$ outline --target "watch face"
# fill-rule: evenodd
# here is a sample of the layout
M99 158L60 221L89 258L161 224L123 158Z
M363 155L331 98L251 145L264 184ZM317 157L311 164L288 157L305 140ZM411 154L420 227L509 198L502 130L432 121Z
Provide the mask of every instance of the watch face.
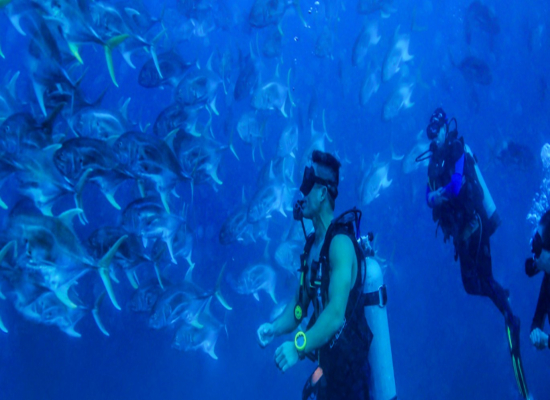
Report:
M295 316L295 317L297 320L301 320L302 316L302 310L300 306L301 305L296 305L294 312Z

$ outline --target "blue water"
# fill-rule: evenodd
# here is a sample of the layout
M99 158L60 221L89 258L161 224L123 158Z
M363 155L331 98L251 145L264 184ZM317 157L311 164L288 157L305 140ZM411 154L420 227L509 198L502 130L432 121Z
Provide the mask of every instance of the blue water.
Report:
M459 121L459 130L476 155L503 222L491 240L494 278L510 291L512 309L522 319L521 345L526 376L533 399L547 399L550 392L550 352L538 352L529 341L528 332L535 307L541 278L527 279L522 263L529 254L529 238L533 228L525 219L543 175L539 154L542 145L550 139L550 101L542 95L541 79L548 79L547 68L550 61L549 5L534 1L486 1L497 17L501 28L492 45L486 33L475 31L470 47L464 41L464 17L469 1L395 1L396 12L383 19L378 12L367 17L378 22L381 40L370 55L379 65L390 47L395 30L410 34L409 53L415 56L398 75L383 84L364 108L359 105L358 90L367 68L351 66L351 49L366 17L356 13L356 2L300 1L308 28L304 27L291 6L282 19L283 43L281 77L292 67L292 98L305 115L314 88L318 99L315 129L322 130L321 113L325 110L327 132L333 140L326 151L337 152L343 163L336 214L358 204L356 189L362 166L371 163L375 154L389 162L392 150L399 155L408 152L435 107L442 106ZM221 332L216 347L217 361L200 351L178 352L170 347L175 329L149 330L146 315L132 313L127 306L133 290L123 276L114 288L123 310L117 312L107 300L100 310L111 337L101 334L89 312L75 327L82 337L71 338L57 328L25 320L7 300L0 303L0 313L9 333L0 333L0 399L52 400L65 399L265 399L300 398L302 385L315 366L306 360L282 375L272 357L283 336L262 351L256 343L256 329L270 318L274 302L262 291L259 303L250 295L239 295L230 284L247 266L262 259L266 242L221 246L217 234L226 217L241 203L242 188L249 200L257 188L256 180L264 162L257 152L254 163L251 150L235 133L233 142L240 161L226 151L218 171L223 184L214 191L210 185L195 186L189 221L196 233L193 249L194 280L203 287L212 287L224 262L228 270L221 289L233 309L227 312L216 302L212 313L227 325L227 333ZM384 274L389 294L388 312L398 398L402 399L518 399L502 318L488 299L466 295L451 245L434 236L435 225L424 199L426 169L404 175L399 161L391 161L388 177L393 183L363 209L363 230L376 233L379 256L393 261ZM172 103L172 89L147 89L138 85L138 73L148 56L135 56L136 70L130 68L115 49L114 66L119 87L112 85L100 46L87 44L79 52L87 69L81 88L93 100L108 88L101 106L116 109L130 96L129 117L144 124L153 123L160 111ZM192 37L175 48L185 60L204 66L213 51L230 49L232 53L231 80L234 84L239 70L237 48L245 54L273 28L255 29L247 23L252 0L226 1L232 15L228 27L210 32L206 38ZM40 113L29 81L27 58L29 39L19 34L4 14L0 15L0 42L6 58L0 61L0 78L19 70L18 96ZM94 185L85 185L84 206L90 224L82 225L76 218L73 226L82 242L98 227L117 224L120 216ZM473 54L486 62L493 74L491 85L475 85L480 107L472 104L471 85L450 62L449 53L455 61ZM218 87L218 114L212 122L216 139L227 144L230 138L225 126L231 111L233 128L242 114L250 109L249 98L236 103ZM495 148L506 139L527 145L538 161L526 171L495 161ZM383 102L403 81L416 82L411 99L415 104L388 122L381 119ZM315 42L325 24L325 2L339 10L330 57L319 59L313 53ZM266 161L275 156L277 141L287 122L276 109L268 114L263 152ZM269 222L270 254L292 220L275 212ZM20 199L15 178L7 180L0 192L9 209L0 211L0 221L6 222L10 210ZM75 288L84 297L101 291L101 280L89 273ZM277 297L283 300L296 286L271 259L278 274ZM115 196L122 208L138 197L134 182L124 183ZM274 78L278 60L262 59L261 78L264 83ZM192 199L188 183L177 186L182 199L172 198L176 211ZM160 16L164 7L175 7L175 2L145 1L152 15ZM54 216L75 206L69 194L54 205ZM310 137L308 122L300 131L298 161ZM176 274L182 279L188 264L181 260ZM413 16L424 30L410 32ZM295 170L295 183L303 172Z

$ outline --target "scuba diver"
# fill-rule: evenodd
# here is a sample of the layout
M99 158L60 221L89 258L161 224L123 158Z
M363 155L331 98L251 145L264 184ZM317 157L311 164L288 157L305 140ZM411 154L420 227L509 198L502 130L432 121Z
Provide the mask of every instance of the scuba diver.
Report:
M300 190L304 197L294 206L294 219L301 221L306 237L306 245L300 259L300 284L294 299L274 322L261 325L257 332L259 344L263 348L273 341L275 337L290 333L296 329L307 315L309 306L313 306L313 313L305 331L298 331L293 340L285 342L276 349L274 358L278 368L284 372L306 357L318 362L318 366L306 382L302 394L302 399L333 400L396 400L396 394L386 309L387 296L380 267L372 257L373 252L368 243L373 238L371 233L366 239L359 234L361 211L354 208L333 219L338 190L340 162L329 153L314 151L312 155L312 165L305 168L303 179ZM303 222L304 218L313 221L314 232L307 235Z
M455 261L459 258L463 285L468 294L489 297L504 317L509 346L518 387L521 395L526 400L529 396L520 354L520 320L513 313L508 300L509 293L493 278L490 245L490 238L501 223L494 203L479 169L476 158L464 141L463 137L458 137L458 126L455 118L448 120L443 108L437 108L431 116L427 130L427 135L431 142L429 150L417 157L418 162L429 159L426 199L428 205L432 210L433 219L441 229L445 242L452 238L455 250Z
M545 316L550 323L550 211L546 211L540 220L534 236L531 241L531 251L534 255L527 259L525 265L526 274L531 278L543 270L544 276L541 287L536 309L531 328L530 340L535 347L540 350L550 348L549 335L543 332L544 322Z

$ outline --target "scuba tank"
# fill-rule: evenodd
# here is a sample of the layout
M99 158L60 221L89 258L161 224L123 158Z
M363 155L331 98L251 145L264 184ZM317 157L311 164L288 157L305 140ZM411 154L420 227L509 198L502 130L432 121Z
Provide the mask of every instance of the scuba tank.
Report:
M469 154L474 160L475 172L478 180L483 191L483 207L485 210L488 219L491 220L493 216L496 211L496 206L486 184L479 168L477 164L477 161L474 155L469 146L465 144L464 147L465 153Z
M370 294L377 293L379 298L377 305L365 305L364 310L366 319L373 334L373 338L369 352L369 363L371 367L370 388L372 400L397 400L390 336L386 304L387 298L382 271L378 262L364 251L368 255L365 257L366 267L366 275L363 290L365 294ZM364 249L365 244L369 245L365 240L361 240L361 247Z

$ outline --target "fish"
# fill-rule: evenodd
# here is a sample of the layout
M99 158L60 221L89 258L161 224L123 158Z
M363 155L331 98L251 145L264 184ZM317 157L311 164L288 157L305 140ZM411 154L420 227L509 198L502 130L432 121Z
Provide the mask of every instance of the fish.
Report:
M32 266L40 275L40 284L55 293L61 302L71 308L77 307L69 297L69 290L77 281L80 277L89 271L94 270L98 272L112 303L116 309L120 310L110 279L110 268L111 262L120 245L126 240L127 236L123 235L116 242L99 260L91 256L75 234L71 226L72 219L82 211L78 209L69 210L56 217L43 215L37 210L27 206L24 202L20 202L10 213L9 220L9 230L12 236L26 242L26 253L24 261L26 266Z
M118 163L116 155L106 142L98 139L80 137L67 140L57 149L53 155L53 161L58 171L76 188L82 179L84 174L86 174L86 181L96 183L111 205L120 211L120 208L114 196L119 186L131 177L118 170ZM79 199L77 207L81 207L82 201Z
M0 150L11 155L16 155L23 149L42 149L55 143L55 138L53 134L55 120L63 106L60 106L50 114L50 116L40 123L32 114L26 112L15 113L11 115L0 124Z
M532 170L534 167L536 162L534 154L529 147L520 143L510 140L506 140L502 142L497 151L496 158L500 163L508 167L514 167L520 170L525 171Z
M225 264L222 268L217 280L215 289L212 291L206 291L195 284L192 280L192 273L195 267L191 266L187 271L184 282L168 287L157 300L149 319L149 327L156 329L161 329L173 324L181 322L199 328L205 327L200 320L201 315L206 306L208 306L212 297L215 295L222 305L227 310L233 309L227 304L220 291L220 285L225 268Z
M394 0L358 0L357 11L360 14L368 14L380 12L382 18L388 18L391 14L396 12L397 10L393 5Z
M467 8L464 20L464 25L465 39L467 44L471 44L472 32L476 29L484 32L491 36L491 42L494 36L500 33L500 24L494 12L480 1L475 0Z
M416 142L403 159L402 166L402 170L404 174L409 174L421 168L427 167L429 163L429 159L420 162L416 162L416 158L423 153L429 148L430 144L425 135L424 130L420 130L416 137Z
M263 56L267 58L276 58L281 57L283 48L283 44L282 42L283 36L278 28L271 28L268 32L267 37L263 43L261 50Z
M269 218L274 211L279 211L285 218L286 215L285 211L291 211L292 192L288 186L283 180L279 179L274 175L272 165L270 168L270 181L258 189L250 200L248 208L247 221L250 223L255 223L265 218Z
M362 65L369 51L369 48L378 44L382 37L378 35L378 26L376 22L370 22L364 25L359 35L356 39L353 47L352 54L352 62L353 66L357 66Z
M158 55L158 61L156 61L152 58L143 65L139 73L138 82L140 86L147 88L155 88L169 86L176 88L181 80L192 64L184 61L181 58L176 52L172 51ZM158 63L158 70L155 64Z
M148 135L140 132L132 131L125 133L118 138L113 146L115 152L122 172L140 181L149 182L155 186L155 190L160 197L165 208L168 213L170 212L169 201L168 203L170 193L174 190L177 183L186 180L190 180L190 176L186 175L183 171L178 161L166 142L152 135Z
M415 57L409 54L410 34L399 34L399 25L396 29L393 40L393 44L385 56L382 68L382 81L385 82L389 81L395 74L399 72L402 65Z
M174 140L173 144L174 148L174 152L185 174L190 176L194 185L206 183L211 183L214 187L224 184L218 176L218 171L222 158L223 152L229 148L229 145L224 145L210 138L206 135L201 135L200 137L178 134Z
M202 327L196 327L191 325L183 324L178 330L172 342L172 348L182 351L201 350L217 361L218 357L215 353L215 348L220 331L225 325L218 321L212 314L210 309L211 297L207 302L203 310L199 316L198 320Z
M458 65L455 65L460 71L465 79L468 82L486 86L491 84L493 79L492 77L492 73L488 65L482 60L476 57L472 56L468 56L461 61Z
M381 85L380 70L381 69L377 68L368 72L365 77L361 85L359 96L359 104L364 107L372 97L376 93L377 93Z
M381 191L391 186L392 180L388 180L389 163L382 163L378 162L376 157L372 165L365 171L364 167L357 187L358 197L361 204L362 205L366 206L379 197Z
M240 66L239 74L235 83L234 94L234 98L238 101L243 99L250 95L253 91L257 84L259 79L259 68L258 63L252 56L251 52L248 56L240 60L241 68Z
M159 113L153 125L153 133L158 137L163 139L172 133L182 131L196 136L200 135L194 131L197 118L197 113L179 103L173 103Z
M76 179L69 183L58 170L55 165L53 159L54 154L62 145L53 145L40 150L32 149L28 149L19 154L16 162L10 165L15 165L15 177L18 183L18 191L25 196L33 201L34 205L45 215L52 216L52 208L63 196L73 193L76 207L82 210L82 192L90 171L85 171Z
M285 13L287 9L288 2L285 0L255 0L249 14L248 21L251 26L257 28L263 28L273 24L274 25L278 25Z
M142 239L143 245L146 249L149 239L160 239L165 242L168 249L172 263L177 264L173 248L174 239L179 228L185 221L183 217L168 213L162 203L158 198L152 196L135 200L129 204L122 213L121 220L121 225L127 233L136 235Z
M241 139L246 143L252 145L252 157L255 162L255 149L259 147L261 153L263 158L261 144L265 139L265 121L261 123L258 121L256 113L252 112L248 112L243 114L242 114L237 124L237 131Z
M273 81L259 86L254 92L251 102L252 107L258 110L271 110L278 109L286 119L287 115L285 111L285 106L288 95L288 87L285 86L275 81Z
M75 326L85 315L83 308L79 307L73 308L69 307L59 300L53 292L45 292L31 302L27 304L16 302L15 305L17 310L26 318L32 321L48 325L57 325L61 331L72 337L80 338L81 334L75 330Z
M130 300L129 305L130 310L137 313L147 313L151 312L157 301L162 294L164 290L160 285L158 281L154 280L144 285L142 285L134 291Z
M97 139L106 141L111 144L120 136L124 133L133 129L135 127L128 120L126 114L128 102L126 102L121 111L111 109L90 107L91 108L85 108L73 115L69 120L69 125L76 136Z
M194 239L193 234L187 224L185 223L180 225L174 237L172 247L173 245L173 253L174 257L181 257L186 260L190 267L194 267L194 264L192 260L193 246ZM161 239L157 239L152 247L150 259L157 265L165 258L166 252L166 247Z
M216 108L217 89L223 82L221 78L211 70L210 59L205 69L194 70L185 75L176 88L174 95L175 100L185 106L192 106L197 107L208 106L215 115L219 114Z
M319 58L333 58L332 51L334 46L335 36L333 28L328 24L323 27L323 29L317 38L314 47L314 55Z
M278 266L296 276L300 268L300 255L303 251L304 247L304 240L287 240L280 243L277 248L275 252L274 258Z
M403 84L395 90L386 100L383 106L382 119L385 121L389 121L397 116L400 110L403 108L408 109L415 105L410 100L412 94L412 90L415 84Z
M277 151L277 157L283 158L289 156L295 159L298 146L299 134L298 127L294 124L290 124L282 131L278 142Z
M150 258L145 254L145 250L139 237L135 234L127 234L122 227L115 227L103 226L90 234L87 242L90 253L94 257L99 258L109 250L121 236L127 236L127 238L120 246L112 261L112 266L121 270L127 278L131 286L136 290L139 286L139 281L135 272L138 267L149 262Z
M260 301L259 294L260 291L265 291L271 298L276 305L277 302L275 292L277 276L275 271L270 264L259 263L257 264L253 264L243 270L240 275L237 281L233 282L233 286L237 293L245 295L252 294L257 301Z

